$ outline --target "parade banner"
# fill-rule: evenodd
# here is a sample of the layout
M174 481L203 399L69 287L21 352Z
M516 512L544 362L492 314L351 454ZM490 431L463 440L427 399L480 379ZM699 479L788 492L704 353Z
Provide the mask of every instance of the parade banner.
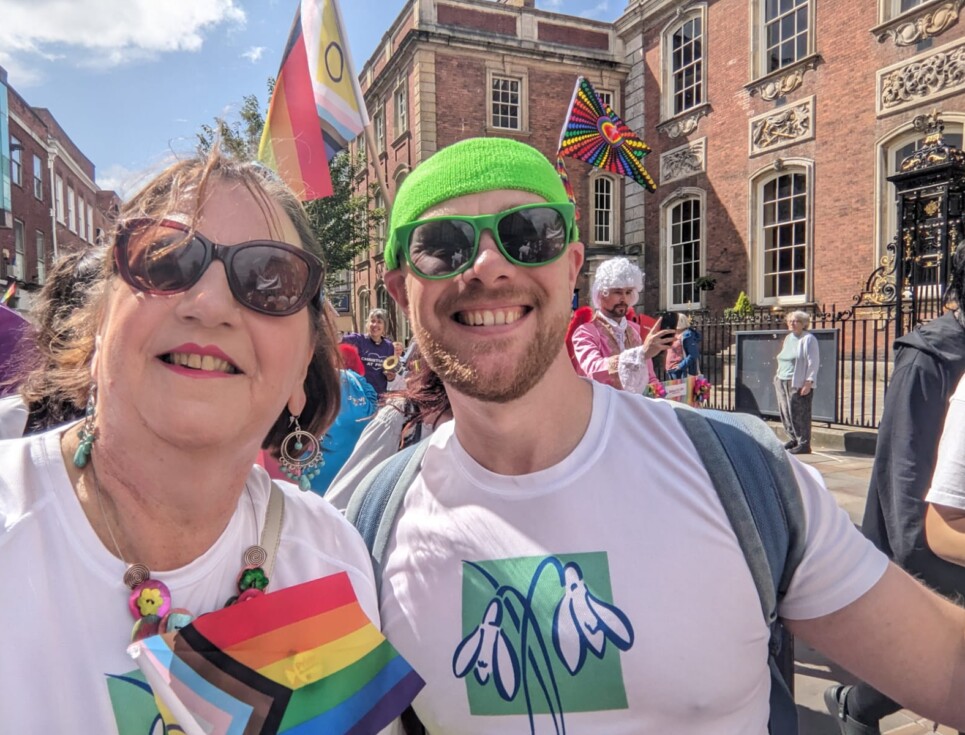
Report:
M684 378L650 383L646 392L646 396L680 402L697 408L707 403L711 386L708 380L701 375Z

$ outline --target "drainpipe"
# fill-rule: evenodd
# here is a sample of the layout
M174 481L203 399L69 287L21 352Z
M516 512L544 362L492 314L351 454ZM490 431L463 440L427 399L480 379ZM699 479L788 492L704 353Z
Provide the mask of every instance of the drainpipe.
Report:
M57 154L55 149L52 144L52 140L48 138L48 145L47 150L51 197L51 204L50 211L52 226L52 262L57 259L58 255L57 223L56 196L56 179L54 169L54 165Z

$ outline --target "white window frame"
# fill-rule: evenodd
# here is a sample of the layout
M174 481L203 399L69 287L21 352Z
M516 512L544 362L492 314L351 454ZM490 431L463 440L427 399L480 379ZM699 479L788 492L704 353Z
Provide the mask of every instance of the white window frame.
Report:
M67 190L67 224L69 231L76 234L76 202L74 188L68 185Z
M393 99L395 126L394 135L397 137L408 131L408 81L406 77L401 77L394 91Z
M876 142L876 162L875 179L876 187L875 226L876 240L875 259L871 269L877 268L886 252L887 245L895 236L898 230L897 219L896 194L894 185L887 181L888 177L897 171L894 165L894 158L898 150L911 143L924 140L925 133L914 130L911 120L889 131ZM944 136L959 135L965 140L965 112L943 112Z
M86 203L82 197L78 194L77 221L77 232L81 239L85 239L86 231Z
M589 183L589 199L591 207L591 219L587 224L590 231L586 234L594 245L611 245L615 243L617 231L617 204L619 200L619 191L616 177L603 174L595 174L590 176ZM610 190L601 195L607 197L609 206L601 208L599 204L600 189L607 186Z
M917 11L934 0L918 0L917 4L904 10L901 9L902 0L878 0L879 16L879 22L884 23L897 18L906 14L912 13Z
M814 163L811 159L795 158L783 160L779 171L773 164L760 169L751 177L749 199L752 203L750 210L750 239L753 264L753 289L755 303L763 305L797 305L809 303L813 294L814 228L814 204L815 196ZM764 189L766 184L783 175L804 174L806 190L804 229L805 244L804 265L804 293L784 296L766 296L765 279L765 262Z
M774 74L781 74L815 53L816 46L815 27L816 0L799 0L806 8L806 14L808 27L803 54L795 51L795 57L793 61L781 65L774 69L769 69L768 60L768 45L766 7L767 0L751 0L752 10L754 39L752 44L754 79Z
M44 183L43 180L43 169L44 171L43 161L40 156L33 154L33 190L35 198L43 202Z
M491 130L521 132L525 132L529 130L528 109L528 80L527 75L518 73L493 70L488 70L486 91L487 97L487 128ZM499 102L495 99L497 92L495 86L497 82L506 82L517 85L516 91L515 114L515 126L510 125L496 124L508 121L503 118L513 119L513 114L502 114L514 104L510 101ZM501 95L504 90L497 90ZM511 89L508 94L513 94Z
M699 207L700 234L697 240L698 246L697 272L691 284L699 277L705 275L707 232L706 190L694 187L683 187L676 190L660 204L660 253L662 280L661 288L662 294L662 302L666 308L678 311L696 310L702 307L704 293L694 286L693 290L696 300L690 301L675 301L674 296L673 250L674 244L673 212L680 206L687 202L695 202Z
M13 222L14 248L14 277L20 281L24 281L26 272L25 263L25 225L23 221L15 218Z
M35 234L36 266L37 270L37 283L44 284L46 280L46 256L45 237L43 231L36 229Z
M94 237L94 229L93 225L94 215L94 210L92 205L88 202L87 207L87 219L86 238L88 242L93 243L95 242Z
M65 216L64 197L64 182L62 177L58 174L55 177L55 198L56 218L59 223L66 224Z
M381 102L378 108L377 108L373 123L374 129L374 135L376 142L376 153L381 154L386 152L385 110Z
M10 164L11 168L10 173L11 182L18 186L22 186L23 176L23 168L22 164L23 158L23 144L16 136L10 135Z
M661 120L667 120L679 115L683 115L707 103L707 76L708 72L707 55L707 6L705 2L687 9L683 15L674 19L665 26L661 34L661 65L662 71ZM701 30L700 39L701 48L699 73L696 85L700 91L700 98L688 107L675 112L675 101L677 90L675 84L673 38L686 24L699 21Z
M594 89L603 104L605 110L607 105L612 109L614 109L614 93L607 89Z

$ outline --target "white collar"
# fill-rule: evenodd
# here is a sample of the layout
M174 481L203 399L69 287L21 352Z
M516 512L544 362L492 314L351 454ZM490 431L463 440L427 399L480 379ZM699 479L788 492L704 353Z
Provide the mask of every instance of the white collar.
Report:
M596 311L599 316L613 327L622 331L625 331L627 327L627 321L626 317L622 317L619 322L612 319L608 317L600 310Z

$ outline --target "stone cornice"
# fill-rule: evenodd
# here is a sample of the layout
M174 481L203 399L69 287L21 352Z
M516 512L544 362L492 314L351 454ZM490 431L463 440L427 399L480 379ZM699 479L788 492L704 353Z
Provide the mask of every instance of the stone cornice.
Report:
M658 131L665 134L672 139L692 133L697 128L700 118L709 115L712 111L712 107L708 102L701 105L660 123L656 126Z
M881 44L890 39L898 47L913 45L926 39L939 36L958 22L965 0L932 0L878 26L870 30Z
M759 94L761 98L769 101L788 94L802 85L805 72L816 68L823 60L819 54L811 54L781 69L762 76L745 86L752 95Z

